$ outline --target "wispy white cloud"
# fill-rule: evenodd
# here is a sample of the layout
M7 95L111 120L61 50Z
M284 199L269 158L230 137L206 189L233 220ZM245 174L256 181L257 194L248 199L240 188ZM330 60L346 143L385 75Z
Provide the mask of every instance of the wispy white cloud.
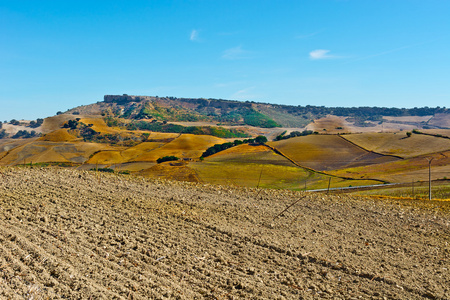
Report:
M250 87L236 91L235 93L231 95L231 99L242 100L246 100L258 98L258 95L255 94L251 92L251 91L255 89L254 85L253 87Z
M324 31L325 30L322 30L314 32L308 34L304 34L295 36L295 39L305 39L316 35Z
M406 49L415 47L431 43L439 40L443 38L442 37L440 38L439 38L422 42L413 44L407 45L392 49L377 53L369 55L354 59L350 61L349 61L345 63L350 63L354 62L368 59L376 57L385 55L399 51Z
M328 54L331 51L329 50L322 49L318 49L310 52L309 55L310 59L315 60L329 59L334 58L338 58L337 56Z
M222 57L223 59L232 60L243 59L252 57L251 56L251 52L243 49L242 46L238 46L233 48L228 49L223 52Z
M241 81L235 81L233 82L223 82L214 84L214 87L217 88L224 88L233 86L241 84L243 84L243 82Z
M194 29L194 30L191 31L190 36L190 41L197 41L201 40L199 38L199 31Z

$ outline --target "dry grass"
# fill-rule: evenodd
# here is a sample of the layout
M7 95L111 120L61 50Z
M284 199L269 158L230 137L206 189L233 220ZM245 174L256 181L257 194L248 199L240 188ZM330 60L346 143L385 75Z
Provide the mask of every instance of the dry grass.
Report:
M390 116L383 116L383 119L390 121L399 122L406 122L415 123L426 122L432 118L433 116L429 115L431 116L402 116L398 117Z
M352 144L336 135L309 135L311 136L300 137L274 142L267 143L295 161L300 165L308 167L317 170L330 170L379 163L394 160L393 158L375 154L364 150Z
M112 134L120 132L120 131L107 126L102 117L94 117L91 116L87 117L82 117L79 121L87 125L89 124L93 124L92 129L103 134L107 133L108 134Z
M430 125L436 125L441 127L450 128L450 114L437 114L427 123Z
M363 166L332 171L328 172L337 176L343 176L355 178L373 178L393 182L408 182L428 179L428 162L426 158L433 157L432 166L432 179L441 179L448 176L450 169L450 151L431 154L424 156L416 157L398 161L375 165Z
M96 154L87 162L93 164L99 163L108 165L113 164L119 164L129 162L156 162L157 159L166 156L175 156L181 158L199 158L206 149L214 144L226 142L226 140L210 136L193 135L189 134L177 135L178 137L174 139L174 134L166 134L152 133L149 138L149 140L161 140L161 142L144 142L133 147L124 150L108 151L103 151ZM162 140L169 140L169 142L162 142Z
M344 117L340 117L332 115L329 115L325 117L320 119L315 120L314 122L308 125L308 129L319 132L336 133L351 132L352 130L352 124L346 121ZM343 129L338 129L338 128L342 128Z
M62 128L63 124L69 120L73 120L80 116L78 116L70 114L60 114L62 115L58 115L51 117L45 118L43 123L41 127L44 133L48 133Z
M424 181L420 182L412 182L408 185L388 187L381 189L376 189L367 191L363 191L353 192L352 194L356 195L371 196L382 196L391 198L410 199L420 199L427 200L429 196L429 189L428 182ZM443 200L450 201L450 184L449 179L445 181L434 181L431 186L432 190L432 199Z
M40 141L34 141L13 149L0 160L0 165L14 165L28 163L41 163L56 162L61 163L65 162L76 163L83 163L94 153L103 150L111 150L115 148L105 144L88 143L80 142L75 143Z
M201 181L216 184L241 186L250 187L259 187L277 189L305 190L305 182L307 190L327 188L330 177L319 173L314 173L298 167L281 165L250 163L244 163L208 161L198 162L189 163L189 167L195 170L198 177ZM380 182L368 180L347 180L339 178L332 178L331 187L344 187L361 185L376 184Z
M181 158L199 158L206 149L216 144L221 144L227 141L216 137L201 135L183 134L169 143L165 144L159 148L149 152L146 152L139 156L136 160L143 161L156 161L158 158L166 156L175 156Z
M401 133L369 133L345 135L342 137L368 150L377 152L383 154L400 156L405 158L409 158L430 153L449 150L450 148L450 139L446 139L430 136L418 134L413 134L408 138L405 131Z
M206 158L207 161L214 162L242 163L254 163L267 164L282 165L286 166L295 167L295 165L287 159L282 156L275 153L267 147L263 146L256 146L245 144L243 144L217 153L213 155Z
M53 131L42 136L39 140L43 141L56 142L67 142L72 141L77 139L78 138L74 136L68 132L68 129L59 129L54 131Z

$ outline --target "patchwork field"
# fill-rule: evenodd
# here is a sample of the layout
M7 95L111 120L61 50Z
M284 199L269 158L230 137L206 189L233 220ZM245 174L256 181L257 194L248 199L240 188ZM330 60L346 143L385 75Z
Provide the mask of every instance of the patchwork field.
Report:
M369 165L398 160L397 158L385 156L367 151L356 146L336 135L310 135L308 136L292 138L275 142L269 142L268 145L272 146L300 165L317 170L324 171L364 165Z
M89 170L95 168L110 168L116 171L136 173L147 177L173 179L194 182L229 184L253 187L257 186L278 189L305 190L328 188L329 183L331 188L377 184L381 182L403 182L424 181L428 178L426 157L434 156L432 178L436 180L450 177L450 161L445 157L450 155L450 139L421 134L413 134L408 138L405 131L394 133L368 133L337 135L329 134L335 132L355 131L354 125L343 117L329 116L315 121L313 129L327 134L312 135L268 142L268 146L243 144L212 155L200 163L199 158L208 147L231 141L211 136L143 131L130 131L108 127L100 115L81 115L63 114L45 119L41 131L45 133L42 137L32 139L0 140L0 166L31 164L61 164L82 170ZM76 130L61 128L66 121L76 119L105 135L96 140L96 136L87 138L98 143L85 143ZM302 129L296 128L264 128L244 126L247 133L253 136L263 134L270 140L281 134ZM404 126L416 122L427 122L429 117L401 117L399 118L387 118L383 124L376 124L387 130L387 123ZM183 163L156 164L157 159L165 156L175 156L181 158ZM450 136L450 129L420 129L422 133ZM183 125L193 125L188 122Z
M242 163L267 164L288 166L295 167L295 164L294 164L283 156L277 154L269 148L265 146L261 145L255 145L243 144L225 150L217 153L213 155L206 158L205 161L212 162Z
M445 114L441 113L440 114L436 114L428 123L429 125L442 127L445 128L450 129L450 116L449 114Z
M157 142L144 142L124 150L110 151L102 151L97 153L91 157L88 163L93 164L103 164L107 165L116 164L120 164L130 162L156 162L157 159L166 156L175 156L181 158L198 159L206 149L216 144L225 143L226 140L212 136L183 134L177 134L175 139L174 134L151 133L149 140L160 140Z
M447 178L450 173L450 151L445 152L435 153L398 161L375 165L356 167L330 171L329 173L338 176L345 176L355 178L374 178L391 182L401 182L424 181L428 180L429 174L428 172L429 164L427 159L433 158L431 166L432 166L432 180Z
M164 181L112 174L100 174L63 169L17 168L0 168L0 298L7 299L317 299L450 299L450 274L448 270L450 255L449 204L443 201L415 201L364 198L341 195L329 196L321 194L242 188Z
M73 163L80 164L86 162L92 154L98 151L108 149L115 149L112 147L105 144L78 142L74 143L42 141L38 140L22 145L11 150L0 159L0 165L4 166L31 163L46 163L50 162L63 163Z
M426 154L450 150L450 139L441 138L437 137L420 134L413 134L408 138L405 131L401 133L368 133L358 134L342 135L343 138L368 150L387 155L394 155L407 158L418 156Z

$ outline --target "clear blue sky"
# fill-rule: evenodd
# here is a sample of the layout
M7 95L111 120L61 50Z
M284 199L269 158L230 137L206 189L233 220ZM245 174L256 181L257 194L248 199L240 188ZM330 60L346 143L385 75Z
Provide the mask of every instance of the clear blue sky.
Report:
M0 0L0 120L46 117L76 106L101 101L104 94L156 95L161 96L218 98L296 105L414 107L427 106L450 106L450 0L243 0L237 1L223 0L167 1L163 0L131 1L69 0L41 1Z

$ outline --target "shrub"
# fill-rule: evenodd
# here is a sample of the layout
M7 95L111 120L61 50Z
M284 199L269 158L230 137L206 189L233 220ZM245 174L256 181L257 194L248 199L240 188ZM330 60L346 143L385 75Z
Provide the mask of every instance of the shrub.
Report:
M104 168L92 169L90 170L96 171L96 170L100 172L113 173L114 173L114 170L110 168L106 168L106 167Z
M158 158L157 161L158 164L163 162L170 161L175 161L179 160L179 158L175 156L163 156L165 157Z
M267 142L267 138L264 136L258 136L255 138L255 142L258 144L263 144Z

